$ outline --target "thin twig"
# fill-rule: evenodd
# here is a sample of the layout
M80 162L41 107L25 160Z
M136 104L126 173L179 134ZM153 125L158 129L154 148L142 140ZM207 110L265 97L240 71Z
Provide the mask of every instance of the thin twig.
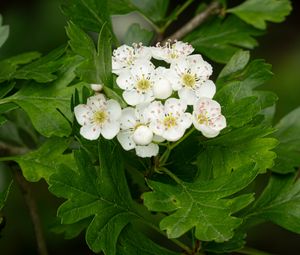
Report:
M221 10L219 2L215 1L214 1L202 12L198 14L183 26L173 34L167 38L168 39L163 41L164 44L167 40L178 40L182 38L193 30L201 24L211 15L217 13Z
M21 155L26 153L29 152L29 149L24 147L19 147L8 144L1 142L0 143L0 157L5 156L10 156Z
M28 208L33 225L35 233L38 251L40 255L46 255L48 254L42 226L35 199L33 198L30 185L25 179L22 174L20 170L15 168L14 166L11 167L15 178L15 180L18 184L21 190L24 197L24 199Z

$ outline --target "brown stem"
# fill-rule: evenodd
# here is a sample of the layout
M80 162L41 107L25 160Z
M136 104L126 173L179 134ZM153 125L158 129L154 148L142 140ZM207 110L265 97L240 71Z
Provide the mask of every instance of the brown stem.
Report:
M30 150L24 147L19 147L8 144L1 142L0 143L0 157L5 156L10 156L21 155L26 153Z
M37 245L39 254L42 255L48 255L47 249L42 226L36 203L36 202L33 197L30 185L25 179L22 174L20 170L15 168L15 166L11 166L15 179L14 177L15 180L18 184L24 197L24 199L28 208L33 225L36 238Z
M201 24L211 15L217 13L221 10L219 2L215 1L214 1L202 12L198 14L188 22L182 27L173 34L167 38L167 40L164 40L163 43L164 43L168 40L169 40L173 41L174 40L178 40L182 38L193 30Z

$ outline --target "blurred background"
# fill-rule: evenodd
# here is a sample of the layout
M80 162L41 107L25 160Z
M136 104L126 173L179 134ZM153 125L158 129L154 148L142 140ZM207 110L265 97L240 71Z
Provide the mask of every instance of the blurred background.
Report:
M275 118L275 123L283 116L300 105L300 14L300 2L295 0L293 4L293 11L286 21L280 24L269 24L266 34L258 38L259 46L252 53L252 58L262 58L273 65L274 78L261 89L267 89L276 93L279 98ZM59 8L63 0L0 0L0 12L3 16L4 24L10 24L10 33L9 38L0 51L0 59L28 51L38 51L44 53L66 42L67 39L64 28L66 21ZM34 234L29 215L21 193L17 187L13 185L7 204L2 213L6 219L6 227L1 231L0 244L0 254L9 255L36 254ZM34 194L40 210L50 254L92 254L85 245L83 234L74 240L64 240L62 235L58 235L51 232L51 228L54 224L57 207L62 201L50 195L44 182L33 183ZM275 254L294 255L299 254L300 246L300 237L271 224L264 224L255 228L248 236L249 245ZM121 36L131 22L144 22L144 27L151 27L140 17L131 15L124 21L124 17L115 17L114 22L115 31ZM1 163L0 168L0 191L10 178L9 171ZM170 1L172 6L185 1Z

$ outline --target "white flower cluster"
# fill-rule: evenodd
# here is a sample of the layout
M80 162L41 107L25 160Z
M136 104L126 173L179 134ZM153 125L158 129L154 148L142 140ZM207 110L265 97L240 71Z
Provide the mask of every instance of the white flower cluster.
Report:
M74 110L77 121L82 126L80 130L81 135L87 139L94 140L101 135L108 140L116 137L125 150L135 149L137 155L141 157L149 157L157 155L159 150L158 143L164 141L178 141L192 124L205 136L209 138L217 136L221 130L226 127L226 119L221 113L221 108L218 102L212 100L216 90L215 84L209 78L213 72L210 64L203 60L202 56L198 54L191 55L194 50L192 46L179 40L173 43L169 42L162 46L148 47L136 44L132 47L124 45L114 50L112 58L112 70L117 76L116 83L123 91L122 96L129 107L122 109L116 100L106 98L103 94L98 93L88 99L87 103L76 106ZM92 89L99 92L102 87L92 83ZM164 66L155 66L151 60L155 59Z

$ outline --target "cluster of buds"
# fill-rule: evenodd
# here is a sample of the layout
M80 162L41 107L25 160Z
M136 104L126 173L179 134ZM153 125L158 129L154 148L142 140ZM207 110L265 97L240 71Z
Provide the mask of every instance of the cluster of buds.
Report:
M221 130L226 127L226 119L221 113L221 108L218 102L212 99L216 91L216 87L213 81L209 79L212 73L212 66L204 60L200 54L192 54L194 50L192 46L179 40L173 43L169 42L162 46L158 44L154 47L146 47L140 44L135 44L131 47L124 44L113 51L112 66L113 73L117 75L116 84L123 90L122 97L129 106L122 109L117 101L107 98L102 94L98 93L87 100L87 104L79 104L74 110L77 121L81 125L80 134L87 139L96 140L101 134L106 140L116 137L125 150L135 149L137 155L141 157L149 157L157 155L159 151L159 143L166 140L171 142L178 141L192 125L206 137L211 138L217 136ZM98 91L102 89L93 83L92 88ZM150 60L155 59L156 67Z

